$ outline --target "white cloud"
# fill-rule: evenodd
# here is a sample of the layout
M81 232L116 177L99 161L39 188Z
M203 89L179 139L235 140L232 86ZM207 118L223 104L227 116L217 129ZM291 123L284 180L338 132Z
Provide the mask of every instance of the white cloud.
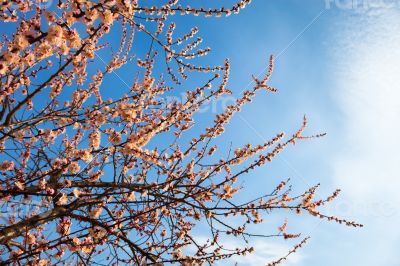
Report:
M335 75L337 82L335 96L344 115L344 133L345 139L341 142L344 146L339 149L340 153L333 162L335 173L333 178L339 187L343 188L345 199L349 202L352 216L362 219L366 226L364 230L363 239L353 239L349 241L354 243L355 247L348 256L348 263L357 262L357 265L399 265L400 257L398 250L400 239L400 231L393 227L398 225L400 221L400 198L399 194L400 180L400 10L375 7L365 10L358 10L356 15L344 14L344 20L339 28L336 43L340 48L337 55L337 71Z
M249 243L246 245L242 238L224 236L219 240L224 249L231 250L238 248L242 249L246 247L254 247L254 252L245 256L234 256L228 259L222 260L215 263L216 266L232 265L243 266L255 266L266 265L279 259L287 255L292 248L302 240L301 238L295 239L292 241L285 241L281 238L271 239L259 238L249 239ZM285 266L289 266L300 265L306 256L302 253L300 248L300 250L288 256L284 263ZM196 238L197 243L201 245L207 242L208 238L203 235L197 235ZM193 245L188 249L192 252L197 250Z
M280 239L279 240L280 244L278 241L271 241L264 239L258 239L250 243L255 249L254 253L244 256L236 256L226 261L220 262L215 265L228 265L249 266L254 266L265 265L278 259L286 255L292 247ZM290 255L285 262L285 266L298 265L304 259L304 255L299 252L297 252ZM242 242L236 241L238 242L227 241L225 245L226 248L234 248L240 246L242 246Z

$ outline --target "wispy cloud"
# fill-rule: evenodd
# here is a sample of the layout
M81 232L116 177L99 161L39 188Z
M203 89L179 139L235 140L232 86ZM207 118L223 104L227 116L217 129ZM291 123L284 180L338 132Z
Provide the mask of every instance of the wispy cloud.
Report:
M266 241L262 239L257 239L250 244L255 248L255 252L249 255L243 256L237 256L233 257L227 261L222 262L216 265L228 265L249 266L254 266L265 265L278 259L286 255L288 250L292 248L289 244L281 241ZM304 258L304 254L297 252L290 255L285 262L285 266L299 265ZM226 248L234 248L238 246L241 246L241 242L232 242L226 241Z
M398 252L398 247L400 243L400 231L393 227L398 225L400 221L400 198L399 194L400 178L400 140L399 136L400 128L400 9L390 8L374 5L367 9L353 10L343 15L344 21L339 25L338 34L335 38L338 46L335 79L337 80L335 96L344 116L344 138L340 151L333 163L335 172L333 177L338 186L344 188L344 197L348 203L347 213L362 220L366 226L362 239L354 239L350 240L357 248L352 250L348 265L355 263L359 265L400 265L400 256Z
M254 252L245 256L233 256L225 260L218 261L214 264L217 266L231 265L244 266L255 266L266 265L279 259L288 254L288 251L292 249L294 245L299 243L301 240L300 238L292 241L282 241L282 239L265 239L259 238L253 239L249 239L249 243L247 244L240 238L235 238L226 236L222 236L220 240L224 249L231 250L238 248L252 247L254 248ZM296 252L289 255L285 261L285 266L301 265L306 256L300 252ZM208 239L205 235L196 235L197 243L201 244L205 244ZM192 246L187 249L193 252L197 251L196 247Z

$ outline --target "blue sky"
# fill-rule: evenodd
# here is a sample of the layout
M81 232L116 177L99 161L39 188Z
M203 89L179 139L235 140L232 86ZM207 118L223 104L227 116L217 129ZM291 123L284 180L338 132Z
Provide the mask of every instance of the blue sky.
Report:
M214 48L207 60L219 62L226 57L230 59L232 68L229 86L237 96L250 83L250 74L259 74L265 67L269 54L279 55L271 84L281 90L275 95L260 93L255 101L234 118L224 138L226 142L232 141L236 144L261 142L282 129L289 133L296 129L305 113L309 119L308 133L325 132L329 133L325 138L299 144L288 150L271 165L259 170L244 180L246 187L243 197L257 195L266 191L271 182L290 177L297 191L317 183L322 182L321 197L336 188L343 188L342 196L327 209L328 213L356 220L366 226L361 229L354 229L313 219L293 217L284 213L271 217L272 221L280 221L289 216L289 229L301 231L312 238L305 248L290 258L286 265L400 265L400 256L397 251L400 241L400 233L396 226L400 220L398 208L400 201L397 195L399 157L397 150L400 146L398 138L400 107L398 100L400 46L400 6L391 5L391 1L353 1L353 8L344 1L305 0L281 0L277 1L256 1L237 16L227 18L206 20L194 18L181 18L185 26L198 23L206 44ZM255 240L257 251L254 256L236 260L241 265L260 265L266 257L283 255L292 242L270 242L263 240ZM268 230L272 224L267 222L256 230Z

